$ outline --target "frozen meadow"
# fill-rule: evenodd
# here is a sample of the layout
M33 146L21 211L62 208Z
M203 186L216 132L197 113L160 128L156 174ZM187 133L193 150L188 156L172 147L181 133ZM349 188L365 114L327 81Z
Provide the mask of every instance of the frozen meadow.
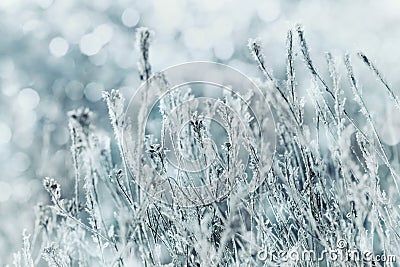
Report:
M251 1L109 1L9 0L0 2L0 216L0 265L21 266L272 266L398 266L400 246L399 86L400 32L400 4L395 1ZM203 76L227 83L225 88L215 88L194 84L170 91L175 81L196 71L181 72L175 78L173 69L160 72L172 66L191 61L212 61L232 67L250 79L258 91L238 91L228 85L236 76L218 69Z

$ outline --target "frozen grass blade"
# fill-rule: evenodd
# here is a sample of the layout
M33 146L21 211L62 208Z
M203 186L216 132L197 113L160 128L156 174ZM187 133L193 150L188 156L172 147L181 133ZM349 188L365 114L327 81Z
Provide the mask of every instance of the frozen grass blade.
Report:
M199 172L198 177L188 175L179 160L179 171L171 172L164 141L147 134L143 126L138 129L139 137L135 141L145 154L126 155L121 135L128 126L124 119L124 98L119 90L104 93L114 137L123 165L119 166L112 159L109 137L95 127L90 109L79 109L69 114L72 155L75 179L71 196L61 191L60 184L51 178L45 178L43 184L50 197L49 204L38 207L35 233L32 243L24 236L24 248L14 255L14 265L31 267L46 262L51 266L267 266L281 263L269 258L262 259L260 251L306 251L320 255L324 250L335 249L340 244L360 252L367 248L374 253L383 252L400 257L400 235L399 192L388 197L383 187L397 186L398 177L392 165L397 162L387 156L360 91L361 81L355 75L348 54L344 61L352 94L369 126L362 129L357 125L359 114L345 110L344 88L340 82L339 65L330 52L325 55L332 84L331 88L315 67L301 26L287 33L286 52L286 71L287 79L284 83L277 80L268 68L260 40L249 40L249 49L267 81L258 84L267 98L255 103L252 108L264 111L268 103L274 112L277 140L275 158L270 171L265 177L261 177L263 151L254 143L243 137L248 135L238 127L229 108L240 114L251 129L252 116L242 103L229 94L217 102L226 106L226 110L210 105L205 116L189 108L167 119L168 113L185 103L196 99L192 93L170 93L159 103L161 137L166 137L168 131L181 121L188 122L179 141L181 151L175 152L177 157L190 156L199 159L195 167L211 166ZM233 175L236 183L229 195L209 204L185 208L178 205L179 196L188 202L195 197L202 200L202 193L213 194L208 187L203 192L196 187L196 182L211 183L220 179L222 174ZM159 193L170 193L173 205L167 205L130 188L132 181L144 177L154 178L158 182L165 182L167 191L178 187L180 191ZM137 44L139 59L139 76L146 89L150 88L151 65L149 59L149 48L152 32L142 27L137 33ZM295 64L297 47L301 52L305 67L311 74L312 85L307 89L314 107L311 113L305 113L306 106L297 85ZM214 117L218 114L228 133L221 150L206 147L209 140L219 141L212 135L205 117ZM301 266L364 266L368 262L362 261L341 262L328 257L319 262L316 258L292 263ZM249 166L247 170L237 164L238 146L243 142L247 147ZM154 78L165 91L169 88L168 78L155 73ZM249 179L266 178L256 190L249 192ZM133 177L129 177L125 160L129 155L137 160L132 169ZM362 57L371 70L387 85L370 60ZM152 92L148 89L142 96L146 104ZM380 159L390 171L381 172ZM299 40L298 45L294 40L294 32ZM394 97L393 91L387 87L389 94ZM146 156L149 160L149 165L142 159ZM302 119L307 115L313 118Z
M395 103L397 108L400 110L400 104L398 96L395 95L393 91L390 87L388 83L384 78L377 68L364 53L360 52L359 51L358 55L362 60L373 72L385 87L386 88L388 93L391 98Z

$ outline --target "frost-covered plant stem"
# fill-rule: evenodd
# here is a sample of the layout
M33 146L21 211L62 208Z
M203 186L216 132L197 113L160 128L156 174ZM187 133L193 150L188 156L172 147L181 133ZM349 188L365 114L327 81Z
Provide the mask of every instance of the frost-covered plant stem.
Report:
M209 166L208 171L200 170L196 181L182 169L170 175L164 140L157 144L153 136L144 136L146 129L139 127L137 140L133 140L139 148L133 155L124 154L125 148L121 135L123 130L131 130L124 120L124 98L118 90L103 93L123 165L117 167L112 159L108 137L97 131L91 119L93 114L87 109L80 109L69 113L75 180L73 200L64 199L59 185L54 179L45 178L43 184L51 199L51 204L42 206L39 213L33 243L15 255L15 266L23 266L24 257L29 267L39 263L31 261L36 251L51 266L147 266L269 266L280 263L272 259L261 260L259 251L300 251L310 250L316 253L336 248L339 241L346 243L346 249L381 251L398 256L400 249L398 195L388 196L392 178L396 180L397 174L392 166L398 158L388 158L385 153L388 147L380 141L378 133L363 99L349 60L345 60L352 93L361 109L369 127L362 128L357 125L358 115L345 108L345 86L341 84L338 65L331 54L325 54L332 85L326 81L314 65L301 27L288 31L286 61L287 81L278 81L268 68L260 40L250 40L249 47L266 80L257 82L275 116L277 145L274 162L266 177L261 177L263 151L242 131L230 110L238 111L241 120L251 129L252 117L244 104L232 95L228 94L214 106L210 105L203 114L196 113L196 107L189 107L179 114L167 116L171 111L194 99L192 92L172 92L160 101L160 114L162 118L161 137L169 133L181 121L189 122L182 131L179 145L184 155L198 159L195 167ZM170 197L177 201L176 195L189 199L195 196L201 199L202 193L213 194L209 188L201 192L195 186L195 182L211 183L222 179L223 175L232 176L234 181L229 180L230 194L210 204L189 208L161 203L140 192L137 183L135 192L130 187L134 179L162 177L167 185L187 185L188 190L172 191ZM140 79L146 83L151 74L149 58L150 30L141 28L137 33ZM305 106L305 97L298 89L295 63L299 54L311 75L312 85L307 89L312 105ZM227 133L226 140L222 140L222 153L207 143L214 138L205 119L219 114ZM294 266L346 266L346 263L327 258L322 262L315 260L293 262ZM239 147L243 142L249 155L249 170L244 170L237 162ZM255 109L265 110L267 106L264 102L251 102L253 95L240 96ZM247 178L265 180L256 190L250 191ZM126 157L136 158L132 171L134 177L129 177L125 161ZM154 80L166 90L168 78L154 73ZM139 125L143 125L148 110L141 108L139 116ZM382 77L370 60L362 58L376 75ZM368 263L361 261L349 261L348 266L363 266ZM144 164L142 152L149 156L149 163L143 168L138 164ZM147 92L142 96L146 103L153 92ZM41 237L42 241L39 250L33 247ZM380 170L383 165L390 169L385 173ZM225 105L226 109L219 108L218 103Z
M361 107L361 112L366 118L370 126L377 141L378 147L380 151L385 164L389 169L393 177L393 180L398 194L400 194L400 190L398 184L399 176L390 163L387 156L382 144L381 140L366 105L361 95L359 87L356 80L350 60L350 57L347 53L344 60L348 74L349 79L355 96L355 100ZM372 141L373 144L376 143Z

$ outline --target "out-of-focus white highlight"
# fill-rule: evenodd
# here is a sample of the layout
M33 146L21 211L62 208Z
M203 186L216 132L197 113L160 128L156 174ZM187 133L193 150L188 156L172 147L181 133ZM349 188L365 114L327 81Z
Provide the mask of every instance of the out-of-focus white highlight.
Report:
M40 101L40 97L38 93L34 90L31 88L25 88L20 91L17 97L17 101L19 108L23 109L24 110L32 110L36 108Z
M56 57L60 57L64 56L67 52L69 48L69 44L68 43L64 38L60 37L57 37L52 39L49 45L49 49L51 54Z
M129 8L125 9L121 17L121 19L124 25L128 27L132 27L136 26L139 21L140 17L138 11L132 8Z
M0 122L0 145L4 144L9 143L10 139L11 141L12 134L11 130L8 126L8 125L2 122Z
M74 80L70 82L69 82L65 88L65 92L68 97L72 100L76 101L81 99L83 96L83 84L78 81Z
M0 181L0 202L4 202L8 200L10 200L9 199L11 195L12 189L10 185L8 183Z
M90 82L92 83L87 84L84 90L85 97L90 101L92 102L96 102L100 100L102 97L102 93L105 89L103 85L95 82Z
M92 56L97 54L103 47L105 45L112 39L113 34L113 30L111 26L107 24L103 24L99 26L98 26L93 32L85 35L81 38L79 45L80 49L82 53L88 56Z
M280 4L277 0L274 0L270 1L263 1L259 6L257 9L257 13L260 19L261 19L266 22L271 22L275 20L279 17L281 11Z

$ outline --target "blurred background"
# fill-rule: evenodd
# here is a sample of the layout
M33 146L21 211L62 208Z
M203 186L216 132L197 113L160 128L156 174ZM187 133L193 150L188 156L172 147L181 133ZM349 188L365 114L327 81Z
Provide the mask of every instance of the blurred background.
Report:
M130 98L139 84L136 63L137 57L134 37L136 28L144 26L151 28L155 33L154 41L149 55L154 72L176 64L192 60L209 60L228 64L253 77L261 77L256 65L249 54L247 44L249 38L260 37L265 48L266 60L278 78L285 79L285 48L287 30L297 23L302 23L315 63L327 78L324 53L329 50L340 60L345 52L349 52L353 57L356 72L362 84L364 96L375 116L383 141L389 145L397 145L400 140L400 122L383 89L370 72L356 57L355 53L361 50L373 60L394 88L395 93L399 95L400 69L400 2L396 0L371 1L365 0L344 1L258 0L239 1L221 0L152 0L148 1L108 0L0 0L0 266L10 262L12 253L21 246L21 234L24 227L31 232L34 225L34 208L36 203L49 201L41 183L44 176L52 176L61 183L64 195L68 195L73 181L69 144L68 122L66 112L85 105L95 111L97 128L112 135L105 104L101 98L102 90L121 89L126 98ZM305 70L302 62L299 58L296 63L300 91L310 84L310 76ZM114 149L115 159L119 153Z

